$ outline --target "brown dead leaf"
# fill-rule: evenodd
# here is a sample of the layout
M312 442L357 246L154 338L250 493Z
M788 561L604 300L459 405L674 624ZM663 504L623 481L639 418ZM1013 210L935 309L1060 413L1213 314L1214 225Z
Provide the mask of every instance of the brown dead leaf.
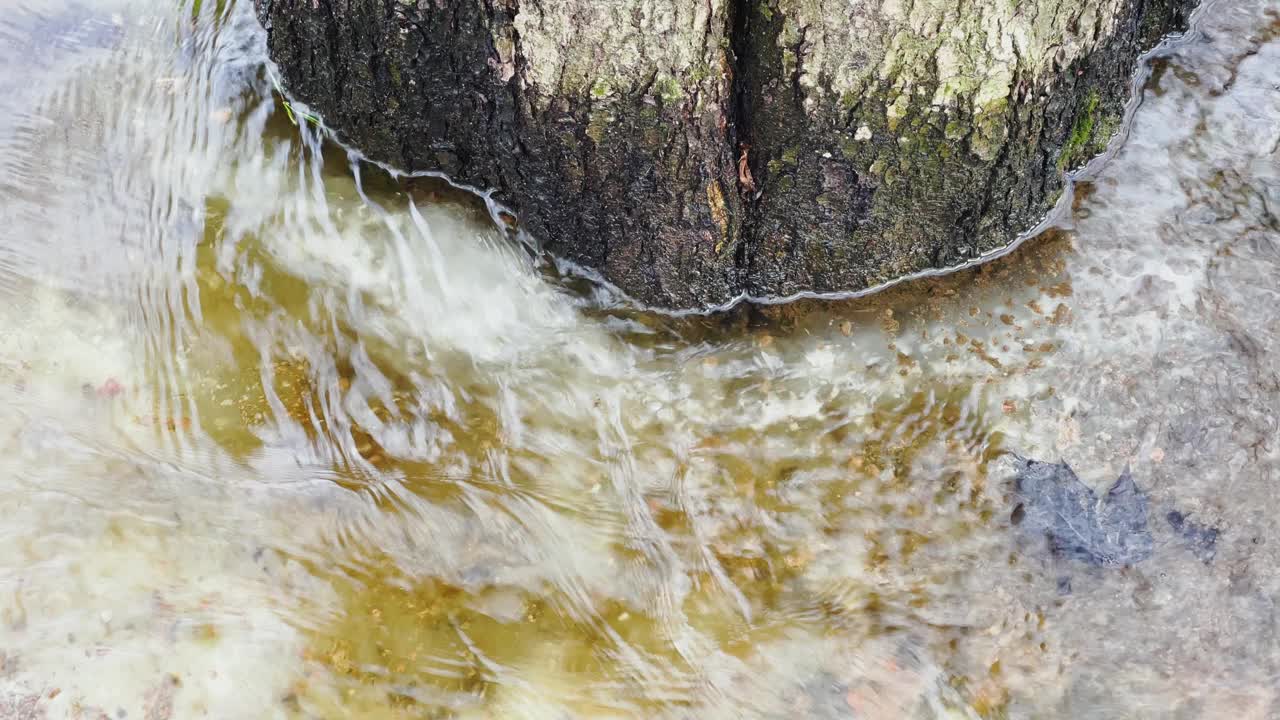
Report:
M746 192L753 193L757 190L749 164L749 155L750 145L744 144L741 147L741 153L738 162L738 172L740 185Z

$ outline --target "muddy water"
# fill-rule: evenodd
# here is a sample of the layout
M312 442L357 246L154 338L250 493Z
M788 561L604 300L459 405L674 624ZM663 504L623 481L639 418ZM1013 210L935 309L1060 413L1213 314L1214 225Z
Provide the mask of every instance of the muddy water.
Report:
M247 3L2 0L0 13L0 467L0 718L1240 718L1278 718L1280 521L1275 513L1280 395L1280 9L1270 0L1219 0L1189 38L1158 53L1131 130L1052 229L996 263L857 300L742 309L718 317L675 319L633 311L603 290L559 275L491 221L482 204L428 179L394 180L290 122L265 68L263 41ZM1155 554L1135 567L1099 569L1053 557L1013 527L1012 453L1070 462L1087 484L1103 489L1127 466L1151 500ZM1222 532L1210 562L1186 550L1163 517L1172 508Z

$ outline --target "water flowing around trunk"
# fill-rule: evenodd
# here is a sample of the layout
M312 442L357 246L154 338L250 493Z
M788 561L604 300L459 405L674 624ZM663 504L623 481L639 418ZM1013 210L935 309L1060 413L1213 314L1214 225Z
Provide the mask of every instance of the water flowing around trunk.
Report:
M301 107L283 111L249 2L5 1L0 26L0 405L0 716L97 717L879 717L1266 717L1275 712L1277 519L1271 507L1277 460L1277 273L1280 269L1280 18L1267 0L1220 0L1203 18L1202 32L1157 57L1131 132L1059 226L993 264L852 301L744 308L723 316L682 318L634 311L597 287L546 266L477 199L429 178L395 178L324 141ZM1129 568L1098 568L1056 557L1015 530L1012 453L1067 463L1099 495L1128 467L1152 508L1177 507L1177 524L1152 511L1150 552ZM1213 556L1186 552L1179 527L1220 529Z

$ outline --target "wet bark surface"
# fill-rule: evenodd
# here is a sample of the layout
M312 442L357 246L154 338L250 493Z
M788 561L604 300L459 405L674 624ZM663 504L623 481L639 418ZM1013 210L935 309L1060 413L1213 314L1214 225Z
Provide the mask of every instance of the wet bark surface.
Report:
M804 0L615 2L498 0L455 2L258 0L258 11L289 92L322 114L326 125L370 157L408 171L443 171L459 182L495 190L548 250L594 270L643 303L670 308L701 308L749 297L864 289L920 270L948 267L1005 245L1044 216L1062 193L1064 172L1096 155L1119 128L1137 56L1166 33L1184 26L1189 0L1041 0L1013 5L979 2L963 8L919 2L876 7Z

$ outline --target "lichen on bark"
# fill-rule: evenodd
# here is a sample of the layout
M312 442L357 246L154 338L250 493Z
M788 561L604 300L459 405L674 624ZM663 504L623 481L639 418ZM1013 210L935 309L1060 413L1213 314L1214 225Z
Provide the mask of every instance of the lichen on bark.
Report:
M1186 15L1182 3L1071 0L1023 0L958 4L939 0L892 0L879 4L831 0L764 0L746 25L762 81L751 84L753 153L762 166L764 193L748 214L756 221L747 283L751 293L761 295L867 287L913 272L952 265L1003 246L1042 218L1062 191L1063 174L1106 145L1101 131L1117 129L1135 57Z
M551 251L595 269L634 297L653 305L686 308L720 304L738 297L861 289L922 269L948 266L1007 243L1042 217L1062 190L1063 172L1089 159L1118 126L1136 55L1185 19L1188 0L885 0L465 0L451 4L430 0L256 0L290 91L324 114L328 126L372 157L409 170L439 170L472 185L494 188Z

